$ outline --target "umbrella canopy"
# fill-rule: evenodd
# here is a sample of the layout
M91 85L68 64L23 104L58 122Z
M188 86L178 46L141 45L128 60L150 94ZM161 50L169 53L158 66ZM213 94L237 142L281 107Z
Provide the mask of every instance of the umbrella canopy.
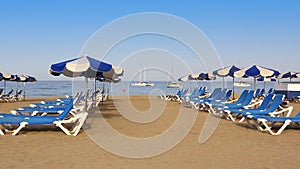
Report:
M37 81L35 77L26 75L20 75L22 76L18 76L18 78L17 82L36 82Z
M248 67L235 72L234 74L234 78L235 77L241 78L246 76L249 77L253 77L254 79L254 91L256 88L256 82L257 78L262 77L269 77L278 76L280 74L279 71L273 69L267 68L261 66L255 65Z
M116 78L123 75L123 69L117 66L116 66L100 61L88 56L84 56L82 57L73 59L51 65L50 69L50 73L55 76L60 76L58 75L62 74L68 77L78 77L82 76L92 78L94 78L100 75L103 75L104 77L111 78Z
M288 71L288 72L278 75L277 78L280 79L285 78L289 78L291 82L292 77L293 78L299 78L300 77L300 73L297 73L292 71Z
M14 75L7 73L3 73L3 80L9 81L13 81L16 77Z
M183 82L195 80L215 80L216 78L213 74L207 73L195 73L197 74L192 74L184 76L178 79L178 81L183 81Z
M229 66L228 66L214 71L213 74L218 76L223 77L229 76L233 77L235 76L233 76L235 72L241 70L241 69L233 65Z
M216 78L217 77L210 73L200 73L197 79L198 80L215 80Z
M81 77L81 76L85 77L85 109L87 108L87 104L88 84L88 78L95 78L101 75L102 76L106 78L109 78L114 79L119 77L117 76L122 76L124 71L121 67L115 66L95 59L86 55L86 56L81 57L54 64L51 64L49 73L55 76L58 76L62 74L68 77Z
M274 82L277 80L275 78L271 78L261 77L257 79L257 81L270 82Z
M246 76L251 77L257 78L260 77L269 77L278 76L280 74L279 71L268 68L262 67L263 66L254 65L249 67L248 67L235 72L234 74L234 78L235 77L241 78Z
M232 84L233 94L233 99L234 97L234 73L237 71L242 70L234 65L230 65L230 66L225 67L214 71L213 74L218 76L223 77L223 88L225 88L225 82L224 77L225 77L229 76L233 78L232 80L233 80ZM245 77L247 77L246 75Z

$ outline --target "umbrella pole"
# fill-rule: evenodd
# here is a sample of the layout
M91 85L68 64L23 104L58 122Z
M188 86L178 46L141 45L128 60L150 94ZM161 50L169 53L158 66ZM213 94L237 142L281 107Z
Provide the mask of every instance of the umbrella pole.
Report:
M93 107L95 107L96 103L96 77L94 80L94 92L92 100L93 98Z
M88 95L87 97L88 93L88 79L89 78L85 77L85 107L84 108L86 112L87 110L87 99Z
M16 95L18 92L18 83L20 82L17 82L16 87Z
M24 82L23 86L24 84L24 93L23 91L24 94L23 99L25 102L25 95L26 87L26 83Z
M103 83L102 94L102 100L101 101L103 105L105 91L105 86L103 85L105 85L103 80L102 85Z
M6 94L6 80L4 80L4 94Z
M254 92L256 89L256 78L254 78Z
M225 89L225 77L223 77L223 89Z
M233 89L233 99L235 99L235 93L234 86L235 78L233 77L232 87Z

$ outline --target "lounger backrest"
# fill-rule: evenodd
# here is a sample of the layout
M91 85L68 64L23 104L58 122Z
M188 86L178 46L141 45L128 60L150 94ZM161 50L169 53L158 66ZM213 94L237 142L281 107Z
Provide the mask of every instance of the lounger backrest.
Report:
M10 95L13 93L13 89L11 89L11 91L7 94Z
M228 100L232 94L232 90L227 90L226 94L221 100L221 102L224 102Z
M59 120L63 120L69 113L73 107L73 100L71 100L66 108L65 107L63 114L62 112L59 116L58 115L56 119Z
M254 91L252 90L250 91L249 91L246 97L242 103L240 104L245 105L251 104L250 103L254 96Z
M185 96L188 92L189 90L188 89L184 89L181 93L181 95L179 97Z
M257 109L259 110L263 110L267 108L267 107L271 102L274 95L275 94L268 94L264 99L263 101Z
M255 97L259 97L261 93L261 89L259 88L257 89L256 89L255 93Z
M201 96L205 94L206 88L207 87L202 87L199 91L198 96Z
M221 100L226 94L227 89L223 88L225 89L222 89L220 93L217 93L215 97L211 99L217 100Z
M249 92L249 90L244 90L238 99L235 103L242 103L245 99L247 96Z
M221 91L223 89L219 88L215 88L209 97L209 98L213 98L217 96Z
M273 100L272 102L267 109L267 111L272 112L274 112L280 105L283 99L283 95L281 94L277 94Z
M181 96L181 94L184 89L179 90L176 94L177 96Z
M200 89L201 88L194 88L190 94L190 96L192 96L197 95L197 94Z
M260 94L260 96L263 96L265 93L265 89L261 89Z
M267 93L270 94L274 94L274 89L272 88L270 88Z

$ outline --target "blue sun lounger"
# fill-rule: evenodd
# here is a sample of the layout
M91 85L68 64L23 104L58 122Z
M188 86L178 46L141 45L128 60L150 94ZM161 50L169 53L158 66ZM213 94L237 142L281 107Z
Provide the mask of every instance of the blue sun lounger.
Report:
M280 135L285 129L288 126L292 123L295 123L299 125L300 121L300 111L296 116L292 117L275 117L267 116L255 115L251 118L257 122L255 123L258 130L263 131L267 131L272 135ZM278 125L275 127L276 123ZM278 123L280 123L279 127L278 124Z
M53 124L60 128L65 134L70 135L76 136L79 132L88 114L84 111L78 113L74 116L67 118L68 115L72 109L74 103L70 102L64 111L64 112L57 116L30 116L22 115L4 114L0 114L0 124L3 125L20 125L13 131L12 135L16 135L21 129L28 125L53 125ZM71 124L69 123L75 124L75 125L71 131L64 127L64 124ZM0 135L4 135L3 131L1 129L0 131Z
M253 115L263 115L272 116L281 115L285 112L288 111L287 115L285 116L290 116L291 113L293 109L293 106L290 106L286 108L280 106L284 98L284 95L278 94L277 94L271 103L267 108L263 110L259 110L247 111L242 113L243 116L248 118L252 118ZM279 111L275 111L280 108L281 107L281 110Z
M265 110L267 107L271 102L274 96L273 94L268 94L270 95L267 95L261 103L260 106L254 109L242 109L244 108L236 109L228 109L224 110L224 117L228 119L228 120L232 120L233 122L237 121L235 120L244 113L250 112L261 111ZM242 117L239 122L241 122L245 119Z
M211 94L210 93L209 97L205 98L199 98L192 100L189 102L191 106L195 108L195 109L199 109L201 104L203 104L206 102L203 100L211 100L216 99L221 95L219 94L223 91L222 90L221 88L215 88Z
M45 115L50 113L52 114L56 113L61 114L64 110L67 107L65 106L66 107L62 107L46 108L33 108L29 107L25 108L20 108L15 110L11 110L11 113L17 115L17 114L22 115L28 114L29 115L34 116L38 114Z

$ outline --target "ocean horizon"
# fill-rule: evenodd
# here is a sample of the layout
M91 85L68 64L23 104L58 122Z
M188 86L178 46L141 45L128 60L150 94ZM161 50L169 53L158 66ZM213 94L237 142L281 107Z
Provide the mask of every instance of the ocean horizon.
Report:
M85 90L84 85L84 81L77 81L55 80L41 80L36 82L30 83L13 82L7 81L5 85L4 81L0 82L0 88L4 88L6 86L2 94L7 93L11 90L14 90L13 95L17 90L21 90L25 91L26 97L36 97L57 96L72 95L77 92ZM155 85L151 87L137 87L129 85L133 82L127 81L122 81L118 83L103 83L96 81L96 88L104 88L105 92L111 95L151 95L172 94L176 94L179 88L167 88L168 81L152 81ZM184 88L193 88L201 86L203 87L207 87L207 91L209 92L218 87L223 87L223 81L191 81L181 83ZM274 88L275 84L274 82L257 82L256 88L264 88L267 90L270 88ZM235 87L235 93L241 93L245 89L253 89L253 81L247 80L251 85L250 87ZM228 80L225 83L225 87L232 90L232 81ZM89 81L89 88L93 90L95 89L95 85L94 81Z

